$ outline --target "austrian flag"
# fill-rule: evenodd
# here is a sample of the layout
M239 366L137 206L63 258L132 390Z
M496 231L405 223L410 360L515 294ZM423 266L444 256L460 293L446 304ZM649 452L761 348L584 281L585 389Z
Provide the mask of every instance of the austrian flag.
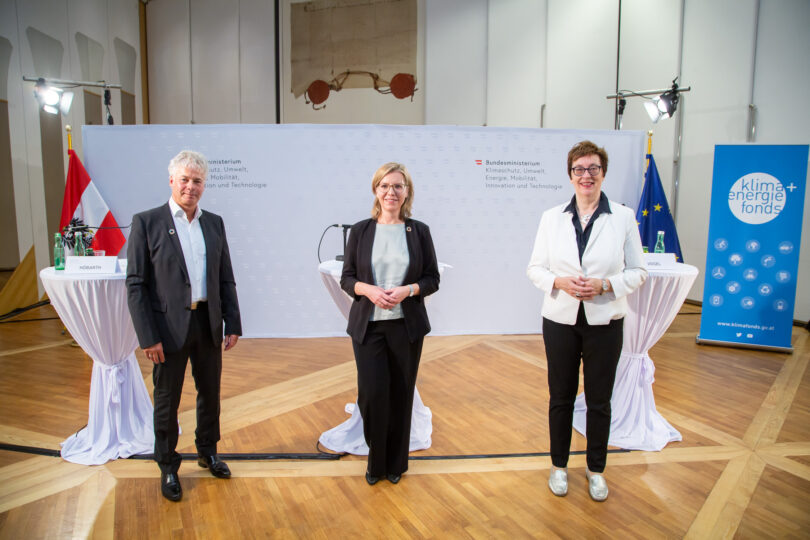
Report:
M75 152L71 148L69 152L69 162L60 225L60 230L70 223L71 219L77 218L93 229L98 228L95 234L92 246L94 250L104 250L106 255L117 256L125 242L125 238L118 226L108 206L99 193Z

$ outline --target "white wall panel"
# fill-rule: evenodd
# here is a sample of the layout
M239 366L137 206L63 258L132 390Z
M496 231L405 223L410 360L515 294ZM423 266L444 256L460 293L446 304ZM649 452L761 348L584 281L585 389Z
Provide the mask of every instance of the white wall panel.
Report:
M109 63L110 68L109 75L111 81L121 83L126 91L136 96L135 103L135 115L136 123L142 123L143 119L142 101L141 62L139 15L138 3L127 0L107 0L107 13L108 37L107 48L110 52ZM121 74L115 47L115 39L120 40L135 50L135 59L134 74L128 73ZM120 107L120 100L115 97L118 91L113 90L113 97L114 114L116 123L120 123L121 118ZM131 76L133 81L128 81ZM123 69L129 69L126 65Z
M426 2L425 35L426 58L425 75L425 124L485 125L486 121L487 37L487 0L431 0Z
M24 76L40 76L44 74L36 73L35 65L47 66L47 72L43 75L51 77L70 78L72 73L70 62L67 21L68 13L66 0L44 0L36 2L17 2L17 17L21 67ZM33 83L23 83L23 109L25 128L24 134L27 150L28 166L30 222L34 240L37 269L48 266L50 259L48 239L52 232L48 230L44 180L42 162L42 146L40 136L39 110L37 102L33 95ZM27 33L29 27L59 42L63 50L61 59L54 57L34 60ZM12 138L19 137L19 134L11 133Z
M702 300L703 278L705 267L714 153L714 144L745 143L746 121L753 56L754 0L720 0L713 2L686 2L684 32L683 77L694 89L685 96L682 159L678 216L678 230L684 257L687 262L698 267L701 273L689 295L691 299Z
M273 3L262 0L241 0L239 5L240 17L240 68L241 84L240 117L242 123L273 123L277 122L275 104L276 97L275 78L275 19Z
M9 41L12 47L7 76L8 85L4 90L4 96L8 102L9 123L16 217L20 260L22 260L34 243L30 197L30 189L28 159L29 151L25 134L24 94L30 93L32 87L28 83L22 84L21 58L22 54L21 40L18 29L18 13L15 2L0 2L0 35Z
M148 65L150 123L165 124L186 124L192 121L191 95L190 34L188 0L163 0L149 3L146 10L147 17Z
M614 108L604 97L615 92L618 15L618 0L572 0L564 2L550 2L548 6L547 31L546 117L545 128L573 128L612 129L614 125Z
M499 0L489 2L486 95L487 126L540 127L541 109L545 99L546 45L545 41L546 13L546 0Z
M240 77L239 0L195 0L190 3L191 9L191 62L193 113L192 123L240 123Z
M622 10L620 39L619 90L643 91L669 88L679 69L678 63L680 36L681 0L622 0ZM674 203L672 186L673 160L676 128L681 112L676 111L675 117L653 124L644 107L645 97L628 97L623 120L623 129L653 130L653 152L670 205ZM678 80L679 84L688 86L689 81ZM687 92L684 99L690 99Z
M810 3L805 0L762 0L759 15L759 31L757 43L756 72L754 83L754 103L758 109L757 120L756 142L774 144L810 144L810 108L803 105L806 101L806 89L810 87L810 35L807 28L810 21ZM810 188L805 191L804 212L796 304L794 318L801 320L810 320Z

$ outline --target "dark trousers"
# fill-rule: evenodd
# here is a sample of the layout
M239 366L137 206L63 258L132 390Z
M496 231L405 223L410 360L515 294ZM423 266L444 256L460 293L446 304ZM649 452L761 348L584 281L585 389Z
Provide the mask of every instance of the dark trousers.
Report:
M178 352L164 353L165 363L155 364L153 369L154 401L155 459L162 472L177 472L181 463L181 457L176 451L178 436L178 411L184 379L187 361L191 359L192 373L197 391L196 410L197 414L196 445L198 453L207 455L216 454L216 445L220 438L220 383L222 363L222 347L215 346L211 334L207 306L203 302L198 309L192 312L188 334L184 346Z
M548 366L549 404L549 418L552 464L557 467L566 467L570 450L574 407L579 379L580 358L582 362L587 413L586 419L587 463L590 472L601 473L605 469L611 417L611 399L618 361L621 353L623 338L623 319L613 320L607 325L588 325L581 303L578 318L574 325L562 324L543 318L543 332Z
M363 421L365 441L369 447L368 470L371 475L380 477L389 474L400 475L407 471L413 399L422 346L423 338L410 343L403 318L398 320L370 322L362 344L352 340L358 372L358 404Z

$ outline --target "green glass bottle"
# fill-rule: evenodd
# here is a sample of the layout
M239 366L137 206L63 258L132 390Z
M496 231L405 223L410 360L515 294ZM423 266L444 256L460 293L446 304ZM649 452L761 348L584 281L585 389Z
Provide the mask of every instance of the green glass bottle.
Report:
M75 241L74 248L74 254L77 256L86 256L84 240L82 232L75 232L74 237Z
M654 249L654 253L665 253L664 236L664 231L657 231L657 240Z
M65 269L65 254L63 242L61 234L57 232L54 237L54 249L53 253L54 257L54 264L55 270L60 271Z

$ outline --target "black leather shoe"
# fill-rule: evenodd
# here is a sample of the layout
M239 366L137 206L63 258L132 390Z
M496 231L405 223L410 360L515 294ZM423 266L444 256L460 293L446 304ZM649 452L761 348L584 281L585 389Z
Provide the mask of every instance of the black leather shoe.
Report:
M391 483L396 484L400 481L402 475L398 474L389 474L388 473L387 478Z
M212 475L218 478L231 478L231 471L225 462L219 459L217 455L213 454L214 455L198 455L198 466L209 469Z
M175 502L179 501L182 496L182 488L176 473L161 473L161 488L162 494L165 498Z
M375 485L380 479L381 478L377 476L373 476L367 471L366 470L365 477L366 480L369 485Z

